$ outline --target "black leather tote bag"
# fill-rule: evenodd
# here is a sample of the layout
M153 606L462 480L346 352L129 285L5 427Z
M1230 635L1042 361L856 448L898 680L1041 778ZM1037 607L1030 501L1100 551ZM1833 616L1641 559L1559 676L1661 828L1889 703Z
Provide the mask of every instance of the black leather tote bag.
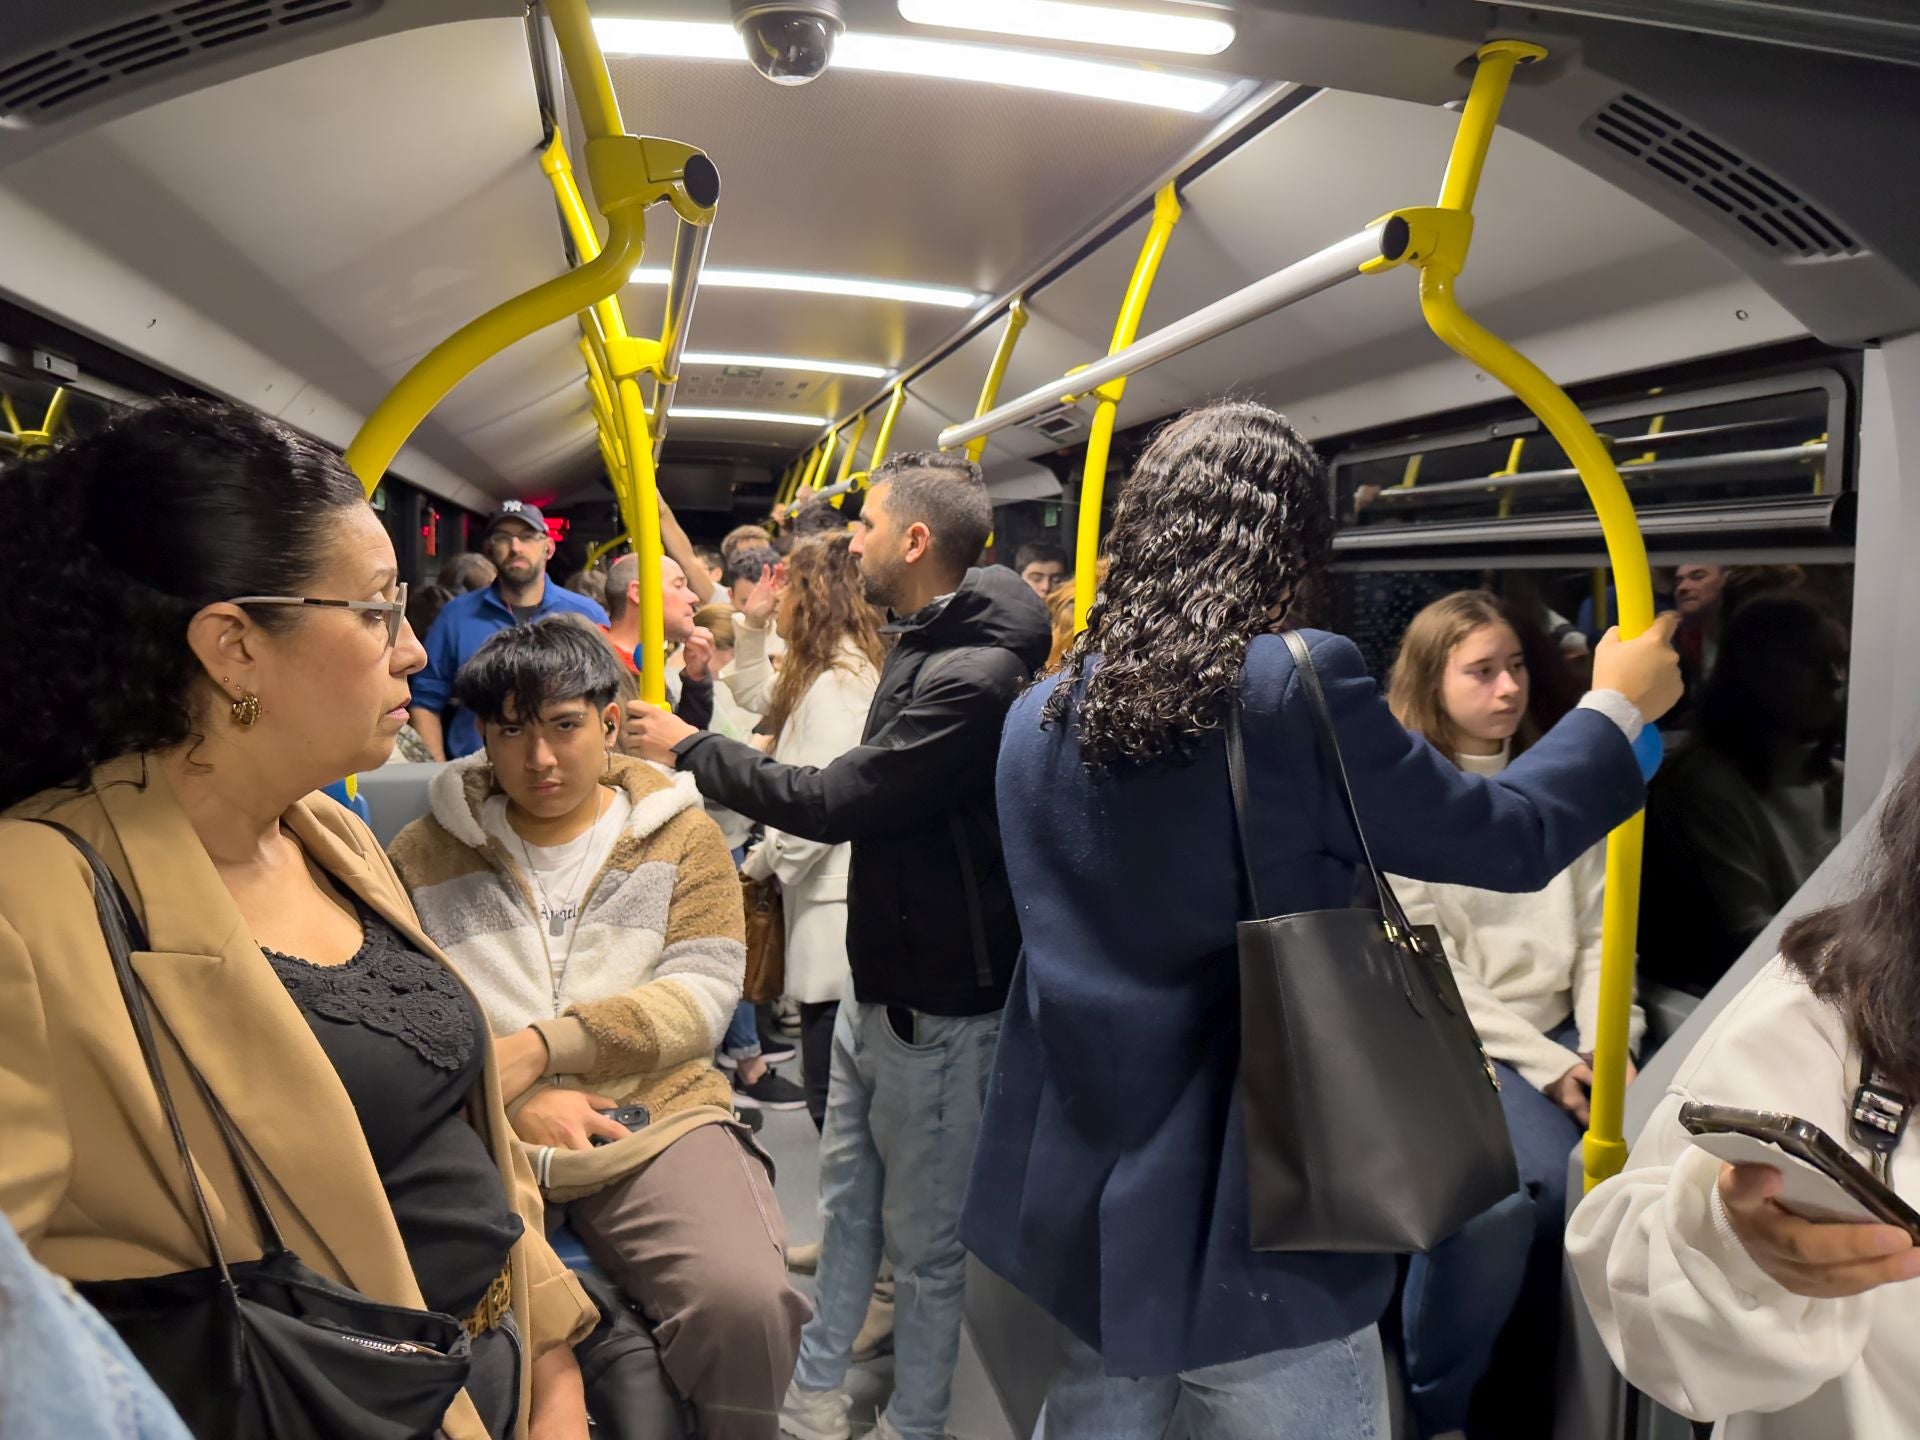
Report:
M441 1313L380 1304L311 1270L286 1248L230 1121L203 1083L200 1091L217 1119L261 1231L263 1254L259 1260L230 1262L224 1257L160 1061L147 1008L131 963L131 950L148 948L140 923L118 882L92 847L66 827L39 821L61 831L90 862L99 917L127 1009L188 1179L212 1263L208 1268L149 1278L80 1283L75 1287L117 1331L199 1440L413 1440L434 1436L469 1373L470 1340L459 1322Z
M1412 927L1369 851L1323 692L1304 639L1290 631L1285 637L1314 716L1322 760L1336 780L1381 905L1247 920L1238 925L1242 1032L1238 1079L1247 1155L1252 1247L1264 1251L1408 1253L1428 1249L1519 1188L1515 1163L1498 1096L1498 1078L1467 1015L1436 932ZM1250 904L1263 915L1248 831L1249 789L1238 701L1228 716L1227 745L1233 804Z

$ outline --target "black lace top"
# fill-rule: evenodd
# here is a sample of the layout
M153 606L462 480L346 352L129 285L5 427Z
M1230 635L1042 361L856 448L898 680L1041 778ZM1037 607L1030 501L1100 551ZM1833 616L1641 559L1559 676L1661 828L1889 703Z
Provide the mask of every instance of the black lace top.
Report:
M306 1017L354 1105L425 1301L433 1309L462 1319L477 1305L523 1229L520 1217L512 1211L485 1139L467 1122L465 1107L480 1078L488 1032L478 1007L456 980L434 961L414 950L387 922L362 907L363 945L344 965L322 966L270 950L264 952Z

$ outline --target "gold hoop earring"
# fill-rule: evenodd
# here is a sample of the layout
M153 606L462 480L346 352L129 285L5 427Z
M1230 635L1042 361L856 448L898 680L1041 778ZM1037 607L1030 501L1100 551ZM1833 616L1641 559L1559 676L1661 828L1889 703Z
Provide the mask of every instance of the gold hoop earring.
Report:
M257 722L261 714L261 701L257 694L247 691L231 703L230 712L232 722L241 727L249 727Z

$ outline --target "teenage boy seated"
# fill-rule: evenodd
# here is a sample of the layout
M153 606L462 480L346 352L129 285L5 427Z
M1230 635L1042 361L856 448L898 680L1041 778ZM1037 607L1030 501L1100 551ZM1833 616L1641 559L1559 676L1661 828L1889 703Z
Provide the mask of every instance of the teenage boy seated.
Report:
M548 1201L560 1207L595 1262L617 1280L652 1322L667 1375L694 1405L706 1440L772 1440L809 1305L786 1281L783 1226L768 1166L732 1115L730 1083L712 1062L742 989L745 932L738 881L728 850L691 782L611 751L619 720L620 663L601 637L563 620L546 620L493 635L458 673L454 693L479 722L484 751L448 766L431 784L431 812L397 836L391 854L426 931L473 990L489 1018L513 1128L529 1146Z

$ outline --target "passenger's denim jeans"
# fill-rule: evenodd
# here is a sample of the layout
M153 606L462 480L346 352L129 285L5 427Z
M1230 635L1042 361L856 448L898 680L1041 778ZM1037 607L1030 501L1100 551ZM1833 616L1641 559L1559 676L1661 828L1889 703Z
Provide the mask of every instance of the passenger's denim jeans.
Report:
M1551 1429L1562 1245L1567 1215L1569 1159L1583 1132L1570 1115L1505 1064L1497 1062L1503 1107L1522 1187L1429 1252L1411 1259L1401 1308L1407 1386L1421 1434L1430 1435L1467 1427L1475 1387L1495 1367L1501 1402L1489 1408L1487 1434L1530 1438ZM1549 1037L1570 1047L1576 1044L1577 1032L1570 1022Z
M910 1046L894 1032L885 1007L848 1000L842 1003L834 1027L827 1112L821 1144L820 1202L826 1225L818 1270L815 1318L803 1332L795 1380L805 1390L829 1390L844 1384L854 1340L865 1320L883 1250L896 1278L894 1390L886 1412L893 1426L910 1440L944 1436L961 1333L966 1257L956 1233L1001 1021L998 1013L962 1019L914 1014L915 1040Z
M1391 1422L1381 1344L1377 1330L1371 1326L1344 1338L1294 1350L1274 1352L1180 1374L1140 1378L1109 1377L1097 1352L1068 1335L1063 1366L1051 1385L1036 1440L1159 1440L1174 1434L1193 1440L1389 1440Z
M752 1003L742 1000L737 1005L722 1042L722 1053L737 1060L757 1058L762 1053L755 1008Z
M165 1398L105 1321L73 1289L36 1263L0 1215L0 1434L11 1440L189 1440L188 1433Z

